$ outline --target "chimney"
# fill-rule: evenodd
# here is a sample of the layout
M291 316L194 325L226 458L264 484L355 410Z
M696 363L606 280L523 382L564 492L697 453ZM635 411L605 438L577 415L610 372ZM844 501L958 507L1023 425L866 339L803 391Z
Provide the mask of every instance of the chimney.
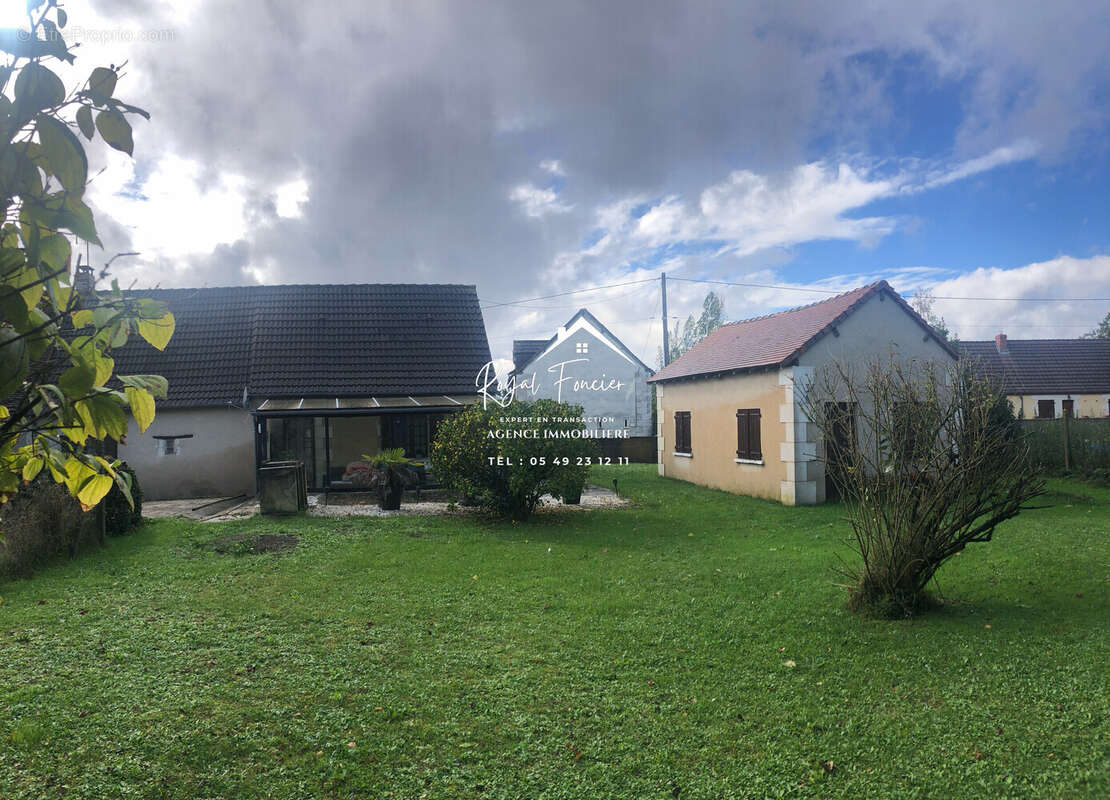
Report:
M93 293L95 280L91 266L87 265L78 264L74 274L73 287L82 305L88 304Z
M996 347L999 354L1008 354L1008 349L1007 337L1005 333L1000 333L995 336Z

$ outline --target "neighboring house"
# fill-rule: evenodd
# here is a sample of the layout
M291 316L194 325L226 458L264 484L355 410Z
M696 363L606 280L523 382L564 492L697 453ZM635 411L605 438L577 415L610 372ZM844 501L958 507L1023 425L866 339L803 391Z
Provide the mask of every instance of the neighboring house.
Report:
M304 460L310 490L347 488L343 476L348 464L384 448L403 447L410 457L425 459L439 420L477 400L476 376L491 357L475 287L459 285L370 284L366 285L300 285L154 290L134 294L166 301L176 318L176 333L163 353L136 339L115 353L117 374L156 373L169 379L169 398L158 402L155 421L140 435L133 421L117 455L135 468L148 498L216 497L255 493L255 472L263 460Z
M625 456L634 461L654 462L656 457L655 433L652 416L651 388L646 383L653 371L586 309L581 309L548 340L515 340L513 344L514 377L519 384L527 383L529 388L517 392L517 399L550 398L583 406L589 429L606 431L605 438L596 439L609 457Z
M884 280L812 305L722 326L648 380L656 385L658 404L659 474L729 491L774 499L791 506L825 502L827 492L822 443L815 428L804 415L796 391L821 368L834 363L859 363L871 357L892 355L901 360L954 362L958 354Z
M971 341L958 343L961 356L973 361L979 371L999 380L1017 415L1022 418L1060 418L1067 411L1077 418L1110 417L1110 339L1094 339L1009 340L1004 333L999 333L993 341Z

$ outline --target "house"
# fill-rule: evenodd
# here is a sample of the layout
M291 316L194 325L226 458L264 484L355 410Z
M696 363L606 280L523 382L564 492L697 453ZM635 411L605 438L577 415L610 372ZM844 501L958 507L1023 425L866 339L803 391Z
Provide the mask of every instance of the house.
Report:
M604 454L611 457L627 457L631 460L655 463L656 447L650 386L646 383L653 371L645 364L588 310L580 309L549 339L513 341L514 379L520 388L515 396L519 399L549 398L582 406L588 422L587 428L598 433L596 439Z
M999 333L993 341L977 341L959 342L961 356L971 360L982 373L999 380L1017 415L1022 418L1054 419L1069 411L1072 416L1086 418L1110 416L1110 339L1065 339L1009 340L1005 333Z
M358 285L297 285L155 290L134 293L167 302L176 319L176 332L163 353L136 338L115 353L117 374L155 373L169 380L169 399L159 401L155 420L144 434L131 422L126 439L117 454L135 468L148 498L254 495L256 470L264 460L304 460L310 490L345 488L344 473L349 463L385 448L402 447L411 458L426 458L439 420L477 400L476 376L491 356L475 287L460 285L366 284Z
M834 363L857 363L875 356L951 363L959 354L883 280L812 305L722 326L648 380L657 387L659 474L729 491L773 499L788 505L806 505L824 502L827 492L823 448L814 425L808 423L799 403L801 386L821 368Z

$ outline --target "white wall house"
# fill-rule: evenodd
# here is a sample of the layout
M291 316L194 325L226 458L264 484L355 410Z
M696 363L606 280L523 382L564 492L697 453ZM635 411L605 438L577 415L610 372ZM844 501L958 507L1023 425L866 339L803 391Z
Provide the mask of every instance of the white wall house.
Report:
M426 459L439 420L477 400L476 377L491 356L474 285L360 284L231 287L134 292L167 302L176 319L176 332L164 352L136 339L114 354L117 374L161 374L169 380L169 398L158 402L154 423L142 434L132 425L117 454L135 468L146 497L160 499L253 495L257 467L266 460L303 460L311 490L352 488L344 476L350 465L385 448L402 447L410 458Z

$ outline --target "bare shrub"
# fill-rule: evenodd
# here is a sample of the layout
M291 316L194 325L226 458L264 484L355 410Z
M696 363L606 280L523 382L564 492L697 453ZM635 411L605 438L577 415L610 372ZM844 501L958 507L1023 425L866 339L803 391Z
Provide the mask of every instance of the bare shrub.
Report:
M890 615L911 615L930 603L926 588L941 565L972 542L989 542L998 524L1017 515L1031 498L1043 493L1043 483L1031 463L999 386L976 375L967 364L904 361L876 358L857 366L837 364L819 371L799 391L801 407L822 435L828 476L844 500L862 565L844 570L851 581L851 606Z

